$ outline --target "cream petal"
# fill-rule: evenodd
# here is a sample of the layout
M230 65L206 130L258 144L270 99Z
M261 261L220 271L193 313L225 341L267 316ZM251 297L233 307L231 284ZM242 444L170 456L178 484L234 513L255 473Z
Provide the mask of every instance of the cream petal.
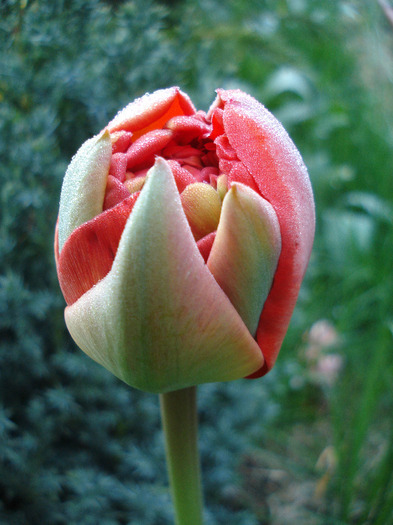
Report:
M208 259L207 265L218 283L231 301L252 335L255 335L263 306L272 284L281 250L281 240L279 223L275 212L272 206L252 189L240 183L234 183L224 198L219 225L214 243Z
M218 225L221 211L221 200L217 191L209 184L201 182L197 182L188 185L182 193L181 198L182 205L196 242L208 234L216 230Z
M180 198L169 164L162 159L158 159L149 173L145 185L125 227L112 268L107 276L65 311L66 323L72 336L80 348L128 384L145 391L160 392L175 390L200 383L231 380L249 375L263 365L263 359L261 351L238 314L207 268L199 252L183 211Z
M60 200L58 230L59 250L60 252L68 237L77 227L93 218L102 212L103 205L112 152L112 147L109 131L104 132L88 140L82 145L72 160L66 172L63 182Z

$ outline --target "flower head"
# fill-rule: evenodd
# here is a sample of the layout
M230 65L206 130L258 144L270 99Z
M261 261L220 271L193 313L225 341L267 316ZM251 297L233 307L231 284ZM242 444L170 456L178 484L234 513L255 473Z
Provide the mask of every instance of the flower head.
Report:
M145 391L164 392L201 383L264 375L273 365L286 332L310 254L314 232L314 204L308 174L300 155L280 123L256 100L240 91L218 90L217 98L207 113L196 111L189 98L176 87L144 95L119 112L100 134L85 142L71 162L63 182L55 244L58 278L67 304L65 315L67 327L80 348L127 383Z

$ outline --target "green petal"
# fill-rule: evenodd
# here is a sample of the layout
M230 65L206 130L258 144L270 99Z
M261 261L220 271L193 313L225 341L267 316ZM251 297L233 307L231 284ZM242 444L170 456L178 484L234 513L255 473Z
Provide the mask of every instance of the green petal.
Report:
M63 182L60 200L58 229L59 247L60 252L68 237L77 227L93 218L102 212L103 205L112 152L112 147L109 131L104 131L103 133L86 141L81 147L73 158L66 172Z
M272 206L252 189L240 183L234 183L224 198L220 221L216 236L207 264L215 278L234 306L248 328L251 334L255 334L264 303L271 287L276 269L281 249L281 239L278 219Z
M81 349L128 384L146 391L161 392L175 390L200 383L230 380L246 376L258 369L263 363L262 353L234 308L205 265L197 247L181 205L180 197L169 165L162 159L158 159L149 173L146 182L124 230L112 269L106 277L71 306L66 308L65 317L70 333Z

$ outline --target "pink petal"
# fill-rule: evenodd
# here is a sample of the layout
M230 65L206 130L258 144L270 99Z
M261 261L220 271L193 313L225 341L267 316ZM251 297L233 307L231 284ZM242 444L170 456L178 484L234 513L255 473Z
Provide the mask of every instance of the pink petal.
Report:
M239 182L246 185L252 189L258 192L258 188L253 178L250 173L242 162L238 161L236 162L232 162L227 176L228 182L230 184L235 182Z
M109 174L107 181L106 191L103 206L104 211L115 206L125 199L125 198L129 197L130 193L122 183L116 178L110 175Z
M173 135L173 131L160 129L148 132L135 141L130 147L127 152L127 169L134 171L142 168L146 166L146 164L151 166L151 160L154 159L154 155L158 154L172 139Z
M114 119L108 124L107 128L111 133L115 131L132 131L134 140L140 136L151 130L162 128L169 120L175 116L184 115L194 115L195 109L191 101L188 96L176 87L166 89L158 90L151 94L147 94L131 103L118 113Z
M125 152L131 144L132 140L132 136L133 136L131 132L121 131L111 133L112 149L112 154L115 154L119 152Z
M195 179L188 170L182 168L178 162L173 160L167 160L168 163L171 169L174 176L179 193L180 193L190 184L195 182Z
M80 226L70 235L63 247L60 256L57 256L57 269L59 281L64 297L68 305L72 304L104 277L110 271L124 227L139 194L135 193L124 200L116 207L112 208Z
M166 123L166 127L176 133L177 139L183 144L191 142L192 139L208 134L210 130L210 126L197 118L191 118L187 116L176 116Z
M197 242L197 246L206 264L214 241L215 240L216 232L212 232L202 238Z
M110 165L109 174L117 178L120 182L124 182L126 177L127 163L127 158L126 154L122 153L113 153L112 156Z
M258 375L266 373L273 365L285 335L310 255L314 236L315 217L313 196L307 170L298 151L282 126L271 113L253 98L237 90L231 91L218 90L218 96L224 105L223 120L225 132L238 157L243 163L254 179L261 195L271 203L278 217L281 231L282 249L273 285L264 306L256 336L265 358L265 363Z

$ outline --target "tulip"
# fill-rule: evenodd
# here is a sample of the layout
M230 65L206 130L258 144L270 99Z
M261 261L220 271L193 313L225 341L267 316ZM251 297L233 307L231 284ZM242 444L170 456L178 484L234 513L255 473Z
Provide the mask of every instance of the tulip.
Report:
M85 142L70 163L63 182L55 241L55 254L58 277L66 303L65 320L72 337L82 350L128 384L145 391L159 393L176 525L202 525L202 495L197 445L196 384L262 376L273 366L285 335L309 258L313 240L315 222L313 196L306 168L296 148L279 122L256 100L238 90L218 90L216 99L207 113L196 111L190 99L176 87L148 94L128 105L96 136Z
M84 143L70 163L63 181L55 243L56 266L60 285L66 302L65 321L73 339L83 351L129 385L150 392L170 392L203 383L262 376L272 368L283 341L309 259L314 233L314 203L307 171L299 153L280 123L255 99L238 90L218 90L216 99L207 113L196 111L189 97L176 87L157 91L134 101L117 114L101 133Z

